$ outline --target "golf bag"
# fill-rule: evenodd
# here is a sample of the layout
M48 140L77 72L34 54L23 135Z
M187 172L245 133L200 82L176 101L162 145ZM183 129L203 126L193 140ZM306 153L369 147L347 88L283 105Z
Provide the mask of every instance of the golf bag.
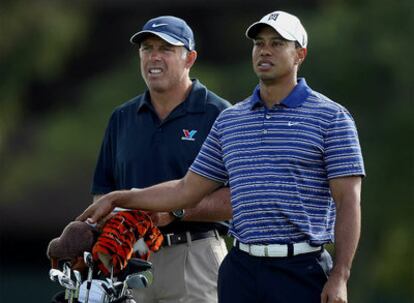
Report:
M68 264L64 262L62 271L58 269L51 269L49 275L51 280L60 284L65 290L58 293L50 300L53 303L138 303L132 298L131 289L138 289L148 287L152 282L151 263L142 259L134 258L130 259L126 268L116 276L105 277L96 267L89 252L84 252L84 261L88 268L88 273L86 279L83 279L80 273L76 270L72 270Z

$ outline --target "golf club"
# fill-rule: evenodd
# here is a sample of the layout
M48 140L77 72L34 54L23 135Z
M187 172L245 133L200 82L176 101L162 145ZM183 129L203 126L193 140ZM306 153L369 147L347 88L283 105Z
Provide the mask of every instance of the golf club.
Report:
M89 299L89 294L91 286L92 281L93 269L93 261L92 254L89 252L84 251L84 261L86 265L87 265L89 269L88 270L87 284L86 291L86 298L85 303L88 303Z
M76 298L80 297L79 296L79 290L82 283L81 273L79 271L75 270L73 271L76 281L76 288L74 296Z

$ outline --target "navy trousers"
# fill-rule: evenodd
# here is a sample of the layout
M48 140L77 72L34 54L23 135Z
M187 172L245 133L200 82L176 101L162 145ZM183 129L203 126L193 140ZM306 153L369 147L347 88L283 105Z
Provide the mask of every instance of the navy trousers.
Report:
M233 247L223 261L220 267L218 279L218 291L219 303L305 303L320 303L320 296L324 285L327 280L328 274L332 267L332 258L326 250L290 257L253 257L237 248Z

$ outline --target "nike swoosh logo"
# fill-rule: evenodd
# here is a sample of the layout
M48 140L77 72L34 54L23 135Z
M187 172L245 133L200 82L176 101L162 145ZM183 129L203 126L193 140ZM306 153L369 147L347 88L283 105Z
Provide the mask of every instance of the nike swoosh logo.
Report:
M151 27L154 28L162 26L166 26L168 24L162 23L158 23L160 24L154 23L154 25L153 23Z
M299 125L301 123L299 122L293 122L289 121L288 123L288 127L289 126Z

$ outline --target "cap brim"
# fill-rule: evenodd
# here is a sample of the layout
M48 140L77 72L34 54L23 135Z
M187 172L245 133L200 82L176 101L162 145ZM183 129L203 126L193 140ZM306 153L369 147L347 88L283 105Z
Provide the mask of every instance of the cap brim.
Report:
M170 44L176 46L184 46L184 43L177 39L169 35L163 33L152 31L144 30L146 31L141 31L137 33L136 33L130 38L130 42L133 44L140 44L143 39L149 35L153 35L157 36L165 41Z
M284 38L287 40L292 41L296 41L296 39L288 33L282 29L281 28L277 28L270 24L265 22L259 22L261 21L254 23L247 29L245 34L246 36L247 37L251 39L255 39L256 36L260 28L261 28L264 26L268 26L272 28L277 32Z

